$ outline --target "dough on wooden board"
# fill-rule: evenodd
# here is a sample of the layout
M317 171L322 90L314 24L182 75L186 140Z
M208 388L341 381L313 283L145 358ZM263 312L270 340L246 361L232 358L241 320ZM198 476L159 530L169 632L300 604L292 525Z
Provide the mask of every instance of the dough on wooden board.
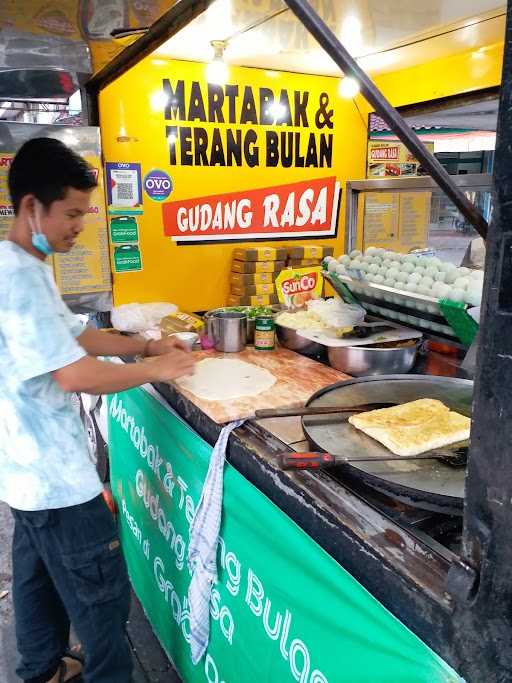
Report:
M182 388L190 392L199 398L212 401L222 401L258 395L272 387L276 381L275 376L265 369L245 361L225 359L207 358L197 363L194 375L177 380L177 384Z

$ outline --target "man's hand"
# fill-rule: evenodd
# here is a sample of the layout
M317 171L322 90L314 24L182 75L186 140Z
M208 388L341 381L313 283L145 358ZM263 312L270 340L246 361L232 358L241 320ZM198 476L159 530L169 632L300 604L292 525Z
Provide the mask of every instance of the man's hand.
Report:
M151 340L148 344L146 350L148 356L158 356L168 354L177 349L189 353L190 351L189 347L181 340L173 336L165 337L159 340Z
M147 362L148 367L151 367L151 372L154 378L150 381L163 382L169 382L184 376L193 374L194 370L195 360L193 354L187 353L178 348L174 348L169 352L153 358Z

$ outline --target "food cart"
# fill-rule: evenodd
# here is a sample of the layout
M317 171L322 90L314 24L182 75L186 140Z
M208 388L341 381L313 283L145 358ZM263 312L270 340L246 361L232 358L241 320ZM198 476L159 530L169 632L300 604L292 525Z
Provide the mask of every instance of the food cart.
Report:
M507 383L511 355L506 328L510 311L507 220L509 107L504 106L497 159L498 193L494 226L489 235L488 273L484 301L483 347L490 351L480 355L473 406L474 424L468 470L447 476L443 464L423 464L402 477L389 474L389 468L343 467L328 471L283 472L278 463L281 453L339 444L340 435L311 418L253 421L254 408L326 402L326 386L348 401L372 394L386 401L420 385L425 395L454 396L459 405L472 403L472 382L458 378L458 361L449 355L436 375L351 379L337 371L282 348L263 357L248 349L239 358L269 366L278 379L275 390L253 401L203 402L178 386L159 385L112 396L109 400L109 441L112 489L118 505L124 547L133 586L163 647L185 681L252 681L256 680L353 683L357 681L500 681L510 676L510 625L508 613L510 477L506 463L509 409ZM355 104L339 98L332 78L309 67L310 76L275 71L276 54L267 59L266 71L233 66L228 88L208 88L202 63L186 61L187 45L199 45L200 28L212 26L217 3L178 2L143 36L89 81L90 115L101 124L110 216L133 216L138 227L126 241L111 239L114 302L172 300L188 311L203 311L225 303L233 239L261 246L272 240L323 240L341 253L341 232L337 234L340 194L349 180L365 177L367 128ZM212 448L224 423L245 418L230 439L224 483L223 519L218 552L218 582L212 591L210 642L205 656L196 667L190 661L187 550L188 530L201 495ZM380 87L396 105L500 84L500 45L491 44L474 57L472 51L382 76ZM360 78L370 102L404 140L460 210L482 234L486 222L426 154L388 104L360 73L305 2L286 2L334 58ZM241 218L229 232L210 221L190 218L193 208L208 205L213 216L216 202L264 201L271 194L282 200L294 193L323 189L329 199L322 221L299 224L277 212L275 223ZM277 26L274 36L307 35L284 5L261 8L234 3L244 22L258 30L265 17ZM266 106L277 94L281 105L294 103L291 141L276 134L287 121L281 108L267 119ZM169 37L170 54L156 50ZM502 83L502 102L508 102L508 82ZM215 28L219 32L227 16L221 13ZM460 85L465 73L471 83ZM173 47L172 36L183 39Z

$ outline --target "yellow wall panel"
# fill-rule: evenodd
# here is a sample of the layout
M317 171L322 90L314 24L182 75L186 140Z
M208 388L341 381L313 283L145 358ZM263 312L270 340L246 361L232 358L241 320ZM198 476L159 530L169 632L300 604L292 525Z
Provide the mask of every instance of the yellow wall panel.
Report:
M503 42L464 52L441 59L432 59L432 54L425 50L425 63L406 69L401 69L374 77L374 82L395 107L418 103L451 96L474 92L486 88L497 86L501 83L503 52ZM367 113L373 110L363 98L359 96L358 103Z
M277 95L284 89L292 96L295 91L309 94L307 110L308 128L302 126L227 124L165 120L162 80L168 78L175 89L180 78L187 84L196 82L205 87L205 64L150 58L144 60L100 93L100 113L103 153L106 162L140 163L142 179L151 169L161 169L171 177L174 189L166 202L153 201L143 192L143 213L138 218L143 269L139 272L114 273L114 298L116 304L137 301L167 300L175 303L185 310L202 310L225 304L228 296L230 264L234 248L248 243L220 243L178 245L164 235L162 205L169 201L260 189L335 176L343 188L337 237L329 240L312 237L300 244L317 243L334 246L336 253L342 252L344 239L344 186L346 179L364 179L366 155L366 125L352 102L341 98L338 93L339 79L244 68L230 68L228 83L238 85L240 90L249 85L256 93L261 88L271 88ZM207 130L210 137L215 126L225 137L227 129L256 130L260 149L260 165L250 168L247 163L235 167L171 164L169 143L166 137L166 124L181 126L200 126ZM268 130L300 132L302 149L311 131L318 139L319 131L315 124L322 94L328 97L327 111L332 111L333 128L321 130L333 133L332 166L320 168L270 167L265 164L265 135ZM295 243L292 238L271 245ZM270 243L258 241L259 246ZM236 106L239 118L239 102Z
M245 68L230 68L228 83L252 87L255 91L264 86L278 93L284 88L291 94L296 90L309 93L308 117L311 125L322 93L326 93L333 112L334 143L331 168L267 167L263 161L264 136L266 129L283 130L279 126L224 124L165 120L162 98L162 79L169 79L173 86L181 79L190 84L195 81L205 87L205 64L148 57L100 93L100 111L102 140L105 162L141 163L141 176L156 168L167 172L175 185L169 201L247 191L335 176L342 189L337 238L321 241L326 245L334 245L336 255L343 250L344 232L345 182L349 179L362 179L365 175L366 149L366 115L372 110L361 96L357 101L362 117L352 101L343 99L337 94L339 79ZM202 310L224 304L227 298L230 264L234 247L255 243L219 243L178 245L163 233L162 203L151 200L143 192L143 214L138 217L143 270L132 273L114 273L114 296L116 305L132 301L169 300L186 310ZM494 44L441 59L426 60L424 64L377 76L374 80L395 107L475 91L500 84L503 44ZM251 127L257 131L261 152L260 165L252 168L245 163L238 167L184 166L170 163L170 150L166 135L166 124L182 126L202 126L210 133L216 125L224 136L227 128L246 130ZM303 128L292 126L289 130L307 133ZM293 239L285 239L282 243L291 244ZM271 244L258 240L258 245Z

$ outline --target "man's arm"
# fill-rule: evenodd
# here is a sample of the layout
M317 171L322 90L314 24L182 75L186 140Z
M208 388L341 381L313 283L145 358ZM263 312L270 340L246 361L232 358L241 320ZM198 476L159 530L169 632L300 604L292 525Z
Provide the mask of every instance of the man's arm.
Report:
M158 341L154 340L149 341L137 336L132 337L104 332L92 327L87 327L84 331L77 339L78 342L90 356L134 356L139 355L158 356L169 352L176 348L186 351L187 347L180 341L171 337L163 339Z
M127 336L105 332L92 327L87 327L77 338L77 342L82 346L89 356L134 356L143 354L148 341L138 336Z
M175 349L168 353L142 363L120 364L100 361L95 358L88 356L57 370L52 373L55 380L62 390L68 392L82 392L96 395L112 393L126 390L148 382L169 382L182 376L192 374L194 363L193 355Z

